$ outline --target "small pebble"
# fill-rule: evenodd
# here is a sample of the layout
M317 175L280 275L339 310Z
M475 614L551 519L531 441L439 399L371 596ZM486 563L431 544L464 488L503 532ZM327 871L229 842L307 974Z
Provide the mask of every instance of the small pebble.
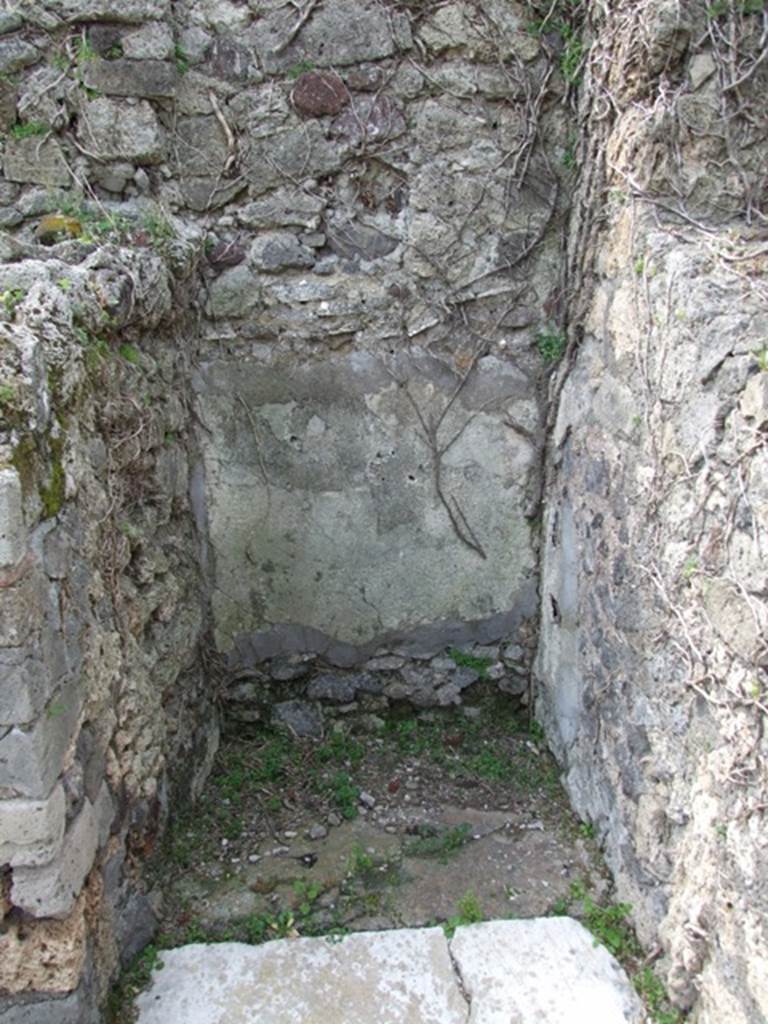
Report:
M287 830L282 834L288 839L292 839L298 837L298 832L293 830Z
M255 863L259 861L260 859L260 855L254 853L249 855L248 858L249 863Z
M376 800L372 795L365 791L361 791L359 795L359 801L363 804L368 808L371 809L375 806Z
M340 816L334 812L328 813L327 820L328 826L335 827L340 825L342 820Z
M312 840L319 840L324 838L328 835L328 831L326 827L320 824L315 824L308 830L308 838Z

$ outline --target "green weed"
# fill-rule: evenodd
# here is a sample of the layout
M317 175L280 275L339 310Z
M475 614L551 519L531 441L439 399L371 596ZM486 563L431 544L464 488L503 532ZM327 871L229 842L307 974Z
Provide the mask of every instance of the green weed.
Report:
M337 771L331 778L325 787L334 805L345 819L352 820L358 816L358 800L360 791L349 774L343 771Z
M188 54L181 45L177 43L174 48L175 67L180 75L186 74L189 70L190 66L190 62Z
M17 287L6 290L0 293L0 302L9 315L13 316L18 305L22 302L26 295L26 290Z
M456 853L471 840L471 826L467 824L461 824L442 831L438 830L432 830L404 844L403 851L405 855L417 857L438 857L442 863L447 863L449 856Z
M480 922L484 919L484 915L476 895L468 890L460 900L457 906L457 913L449 918L443 925L444 931L447 938L452 938L457 928L466 925Z
M377 866L373 856L357 842L353 847L346 866L347 874L355 877L369 875Z
M333 762L341 765L348 764L356 768L364 758L365 751L364 746L345 733L335 732L330 735L328 740L317 748L316 754L321 763Z
M566 339L563 333L553 329L549 329L539 333L536 337L536 347L538 352L545 364L554 364L558 362L564 354L566 346Z
M671 1006L667 994L661 981L654 973L651 967L647 966L640 971L634 976L633 981L636 990L645 1003L655 1024L681 1024L683 1018L681 1013Z
M119 349L120 354L124 360L132 365L136 366L140 365L141 359L141 355L138 349L134 346L126 343L121 345Z
M624 957L637 955L641 950L627 917L631 910L631 904L619 903L602 906L594 902L587 893L582 898L582 918L585 925L592 933L597 943L604 945L613 955L620 959Z
M155 945L150 943L133 960L129 966L112 988L107 999L106 1012L106 1017L108 1024L115 1024L119 1021L125 1019L124 1015L135 998L149 983L153 971L162 969L163 965L160 955L160 949Z
M16 123L10 128L9 133L12 138L18 140L44 135L50 130L49 125L42 122L33 121L24 123Z
M494 659L488 657L481 657L466 653L454 648L449 648L447 651L448 656L455 662L457 666L469 668L477 672L481 679L487 678L487 671Z
M753 350L753 354L757 361L758 367L761 372L768 372L768 344L764 344L762 348Z
M290 79L295 80L299 78L302 74L315 68L314 62L307 60L302 60L288 69L287 74Z
M2 382L0 385L0 405L10 406L15 403L16 395L16 390L13 384Z

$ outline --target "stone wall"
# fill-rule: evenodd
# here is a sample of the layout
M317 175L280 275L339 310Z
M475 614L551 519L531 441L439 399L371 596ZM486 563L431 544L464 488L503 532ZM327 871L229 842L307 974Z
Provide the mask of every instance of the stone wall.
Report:
M229 657L228 701L248 720L264 713L264 696L350 703L361 675L327 675L327 663L385 670L386 693L368 693L359 706L410 698L424 705L454 703L479 674L444 655L449 643L489 665L488 676L517 695L524 693L536 632L536 557L546 377L536 337L555 330L561 312L559 235L564 224L564 88L549 41L530 34L524 5L451 3L431 6L353 0L316 6L301 23L290 5L219 0L21 0L0 12L0 295L0 644L0 851L3 927L0 943L0 1022L95 1021L109 981L151 933L154 913L141 888L141 862L156 843L173 802L197 790L216 747L217 654Z
M218 735L199 655L204 613L187 483L187 420L183 353L169 329L174 283L164 259L143 249L87 249L75 260L63 252L0 266L0 290L6 296L0 328L3 421L0 439L0 667L0 851L4 924L0 938L1 1021L91 1021L111 975L151 937L154 914L141 889L141 862L157 838L174 798L202 784Z
M622 898L631 904L641 939L661 956L671 995L699 1021L755 1022L768 1015L766 826L766 763L768 480L767 252L765 241L765 122L751 119L768 86L765 69L756 65L764 17L729 4L719 13L688 4L616 4L597 25L582 104L584 170L569 254L570 272L582 288L574 308L572 357L561 373L557 420L549 444L537 706L577 811L596 825Z
M153 910L141 892L140 868L175 798L196 791L216 746L216 673L203 670L223 654L242 721L265 716L264 693L280 704L325 699L375 712L376 700L456 701L469 677L443 650L454 643L488 660L499 685L521 695L535 641L537 564L544 537L538 707L578 810L595 823L645 944L662 952L673 997L707 1022L766 1015L764 830L765 598L765 138L759 107L768 63L757 64L764 15L752 3L612 2L590 5L583 36L574 36L557 5L353 0L307 6L305 19L277 0L20 0L0 13L0 416L0 811L2 1024L94 1020L110 976L151 931ZM581 52L586 54L578 117L572 105ZM384 693L370 692L365 672L386 672ZM540 529L543 454L547 472L543 534Z

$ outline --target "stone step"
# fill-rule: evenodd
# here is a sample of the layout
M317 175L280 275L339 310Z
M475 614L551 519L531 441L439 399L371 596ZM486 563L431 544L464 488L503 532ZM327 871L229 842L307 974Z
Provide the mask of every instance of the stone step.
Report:
M194 944L163 952L148 989L137 998L138 1024L587 1024L643 1024L644 1010L620 965L576 920L562 917L488 922L459 927L451 940L438 928L355 933L337 940L325 938L279 939L256 947L238 943Z

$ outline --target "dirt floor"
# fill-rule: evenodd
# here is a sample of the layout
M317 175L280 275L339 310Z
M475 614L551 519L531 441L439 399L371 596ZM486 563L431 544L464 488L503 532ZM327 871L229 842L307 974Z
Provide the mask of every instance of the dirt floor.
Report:
M387 719L371 715L338 719L323 741L308 741L265 730L225 735L213 774L197 807L173 824L155 868L153 893L161 919L160 946L229 939L253 942L280 936L323 934L510 917L529 917L577 910L575 897L589 891L598 901L609 889L589 827L576 820L559 785L557 767L545 749L539 729L514 712L512 703L496 698L473 707L415 712L411 708Z
M629 924L630 906L612 901L612 886L590 826L573 816L538 724L529 720L512 698L487 695L472 706L424 711L405 707L385 715L355 708L337 717L321 740L304 740L260 726L233 725L226 731L211 777L197 805L172 819L162 846L149 864L150 897L161 921L158 936L123 974L111 993L106 1019L112 1024L135 1022L134 999L162 959L162 949L195 942L242 941L255 944L275 938L320 935L340 941L351 931L442 924L450 935L455 926L480 920L567 913L579 919L620 960L646 1004L649 1023L682 1024L683 1016L671 1008L649 957L645 957Z

